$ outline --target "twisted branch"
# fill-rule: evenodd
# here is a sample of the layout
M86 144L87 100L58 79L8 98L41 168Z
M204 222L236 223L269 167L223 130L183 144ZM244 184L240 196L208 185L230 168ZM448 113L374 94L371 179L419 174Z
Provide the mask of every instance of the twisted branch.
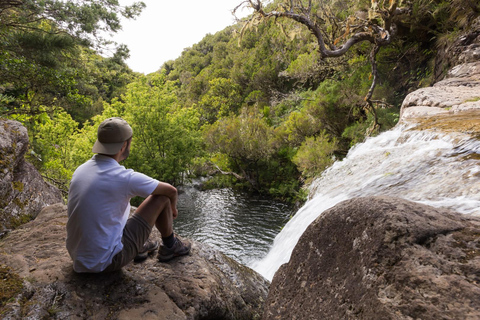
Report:
M378 76L376 56L381 47L389 44L396 32L396 27L394 21L396 16L405 14L409 12L410 8L398 8L397 1L391 1L389 8L379 8L377 0L372 0L372 7L375 17L381 17L384 27L379 26L372 18L364 20L352 16L347 23L345 33L340 39L344 37L347 38L342 45L337 47L335 43L326 45L325 36L326 32L323 27L324 19L318 19L322 22L319 24L311 19L312 1L308 0L308 8L305 8L302 2L296 5L294 0L289 1L290 8L285 8L285 11L277 11L265 12L261 0L245 0L239 6L245 5L253 8L258 17L253 16L249 21L260 18L266 19L271 18L286 18L291 19L303 25L315 36L318 46L318 50L322 58L337 57L344 55L351 47L360 42L367 41L374 45L370 54L371 72L373 79L370 87L364 99L366 102L365 109L370 110L374 116L374 123L372 131L380 127L374 104L371 99L378 80ZM350 23L360 21L360 23L353 25ZM295 13L295 10L301 13Z

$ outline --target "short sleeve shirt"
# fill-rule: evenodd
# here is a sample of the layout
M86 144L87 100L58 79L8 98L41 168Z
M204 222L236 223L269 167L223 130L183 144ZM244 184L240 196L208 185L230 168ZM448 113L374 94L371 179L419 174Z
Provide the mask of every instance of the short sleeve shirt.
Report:
M158 185L159 181L120 165L115 159L102 155L97 155L77 168L72 177L70 185L68 200L68 215L66 247L73 261L73 267L76 272L100 272L111 264L113 257L124 248L121 240L124 228L130 212L130 199L135 196L146 197L150 195Z

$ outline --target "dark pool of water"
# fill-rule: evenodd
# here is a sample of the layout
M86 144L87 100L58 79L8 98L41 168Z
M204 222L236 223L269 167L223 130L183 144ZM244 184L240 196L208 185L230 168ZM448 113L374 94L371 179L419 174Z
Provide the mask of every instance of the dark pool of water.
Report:
M230 189L217 189L205 191L200 191L192 187L183 187L179 197L178 204L179 216L174 222L175 231L182 236L207 244L221 251L244 265L248 265L253 261L263 258L271 247L273 240L292 215L292 208L286 204L266 198L258 197L253 197L245 193L237 192Z

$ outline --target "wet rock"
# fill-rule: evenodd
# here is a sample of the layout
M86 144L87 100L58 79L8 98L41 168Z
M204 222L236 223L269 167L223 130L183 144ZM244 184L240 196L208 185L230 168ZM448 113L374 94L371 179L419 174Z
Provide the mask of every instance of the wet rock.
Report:
M367 197L345 201L326 211L309 226L294 249L290 262L282 266L273 277L263 319L452 319L480 319L480 219L400 199L385 197Z
M154 256L139 264L131 263L118 272L107 274L78 274L73 271L72 264L65 247L67 214L65 205L57 204L45 208L34 220L13 231L0 242L0 265L6 265L23 278L24 286L21 294L10 302L0 311L3 319L19 319L23 318L38 319L46 318L65 319L255 319L261 318L268 289L269 282L252 270L205 245L194 242L191 255L177 258L168 263L159 263ZM159 232L153 231L151 238L160 238Z
M0 236L7 232L8 230L21 223L24 218L34 218L40 211L45 206L63 201L61 193L58 189L44 181L40 174L33 166L25 160L24 156L28 149L29 140L26 128L18 122L9 120L0 120L0 226Z

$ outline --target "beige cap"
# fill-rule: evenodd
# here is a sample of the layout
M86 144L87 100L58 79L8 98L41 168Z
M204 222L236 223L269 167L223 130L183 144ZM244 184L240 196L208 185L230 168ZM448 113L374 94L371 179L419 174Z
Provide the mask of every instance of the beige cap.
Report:
M97 140L94 145L92 150L94 153L98 153L110 155L113 155L119 152L123 145L125 141L131 138L133 134L133 131L129 124L126 121L119 117L114 117L105 120L99 125L97 133Z

